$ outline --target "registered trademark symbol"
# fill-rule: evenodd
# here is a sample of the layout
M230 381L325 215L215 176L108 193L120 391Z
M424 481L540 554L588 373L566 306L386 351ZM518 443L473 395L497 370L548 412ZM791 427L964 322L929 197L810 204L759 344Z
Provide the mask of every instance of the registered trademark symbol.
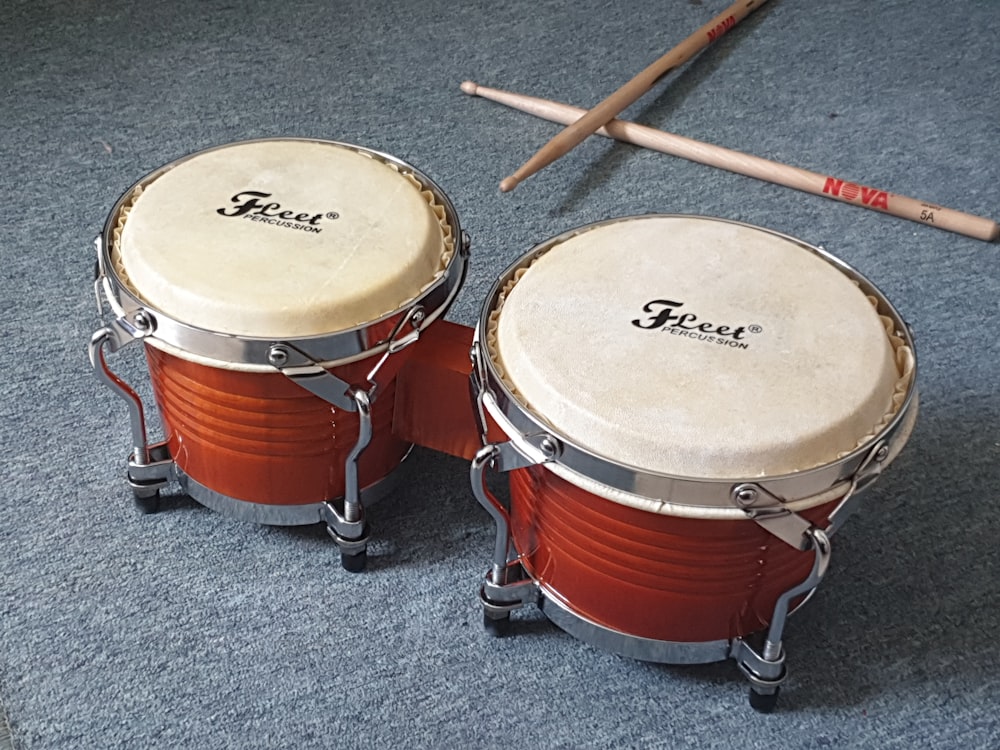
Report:
M749 332L753 334L760 334L764 329L760 326L755 324L748 327Z
M339 218L339 213L335 212L330 212L326 213L326 218L330 220L335 220Z

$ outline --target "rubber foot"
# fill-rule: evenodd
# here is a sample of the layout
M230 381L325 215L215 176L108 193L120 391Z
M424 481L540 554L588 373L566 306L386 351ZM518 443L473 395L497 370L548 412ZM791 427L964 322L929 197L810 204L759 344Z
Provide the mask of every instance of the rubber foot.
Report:
M749 694L749 701L752 708L761 713L769 713L773 712L776 706L780 690L780 688L775 688L773 693L767 694L762 694L751 688Z
M367 564L367 555L366 551L362 551L354 554L341 553L341 560L342 566L347 572L358 573L364 571Z
M160 504L160 494L159 491L150 496L140 496L136 494L133 495L135 506L142 514L153 514L158 512Z
M484 628L489 635L493 637L503 637L510 631L510 615L507 614L499 618L490 617L484 610L483 617L483 622Z

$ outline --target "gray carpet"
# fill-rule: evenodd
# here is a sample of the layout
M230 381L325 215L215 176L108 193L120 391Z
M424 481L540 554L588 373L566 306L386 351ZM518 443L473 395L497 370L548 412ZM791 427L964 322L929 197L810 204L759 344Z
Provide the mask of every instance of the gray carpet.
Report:
M15 748L431 747L852 748L984 748L1000 746L1000 553L996 531L1000 522L999 247L596 137L507 195L496 184L556 132L556 126L459 93L463 79L590 107L726 6L725 0L613 3L604 0L484 2L250 3L14 0L6 4L0 33L3 371L0 406L4 455L0 561L0 697ZM776 714L764 716L748 709L745 683L731 662L692 668L658 666L609 655L566 635L533 610L518 614L516 636L492 640L483 633L477 591L492 550L493 525L469 494L466 462L420 449L408 461L404 489L370 510L375 534L367 573L345 574L323 529L263 527L231 520L175 496L153 517L136 514L122 476L129 429L122 404L92 378L85 345L99 323L91 286L94 238L118 194L149 170L202 147L275 134L332 138L387 151L423 168L449 192L474 243L471 273L449 317L470 325L495 275L534 243L575 226L608 217L655 211L704 214L751 222L825 246L873 279L911 322L918 343L922 413L912 441L835 540L832 570L814 599L789 623L789 676ZM845 0L835 3L774 0L631 108L625 116L666 130L993 218L1000 216L1000 8L994 0ZM133 382L142 382L142 364L124 354L115 364Z

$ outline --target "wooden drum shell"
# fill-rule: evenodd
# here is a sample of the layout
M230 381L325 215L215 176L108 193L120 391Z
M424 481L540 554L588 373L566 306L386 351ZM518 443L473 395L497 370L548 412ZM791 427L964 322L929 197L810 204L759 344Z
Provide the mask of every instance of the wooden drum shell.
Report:
M543 466L534 466L510 472L510 531L522 565L546 596L554 597L569 610L600 625L633 636L662 641L690 643L743 637L769 625L778 597L808 576L815 554L796 550L750 520L686 518L648 512L619 504L580 489ZM824 520L840 500L835 500L799 513L814 523Z
M170 453L178 468L191 478L221 495L243 501L273 505L294 505L318 503L345 495L345 461L358 439L359 414L341 409L313 395L282 374L239 371L196 363L147 344L146 352L153 392L159 408ZM389 357L379 374L380 387L372 407L373 438L359 458L359 486L363 488L385 477L405 456L411 446L392 432L396 373L408 356L406 350ZM332 368L334 375L349 383L363 383L377 357Z

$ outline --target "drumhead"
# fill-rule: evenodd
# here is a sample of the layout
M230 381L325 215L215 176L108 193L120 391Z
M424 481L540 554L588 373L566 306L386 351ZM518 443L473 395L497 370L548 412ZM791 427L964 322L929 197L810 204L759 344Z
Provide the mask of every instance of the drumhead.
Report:
M648 215L594 225L541 247L511 277L488 313L486 344L492 363L512 395L537 419L588 452L642 471L714 480L782 476L828 464L873 439L896 415L906 398L914 372L913 354L890 320L843 270L805 243L755 227L701 217Z
M241 142L201 152L166 167L136 187L119 210L109 250L115 273L138 299L185 325L236 336L294 338L339 331L373 321L408 304L443 275L454 252L453 235L437 197L405 169L368 151L333 142L287 139Z

